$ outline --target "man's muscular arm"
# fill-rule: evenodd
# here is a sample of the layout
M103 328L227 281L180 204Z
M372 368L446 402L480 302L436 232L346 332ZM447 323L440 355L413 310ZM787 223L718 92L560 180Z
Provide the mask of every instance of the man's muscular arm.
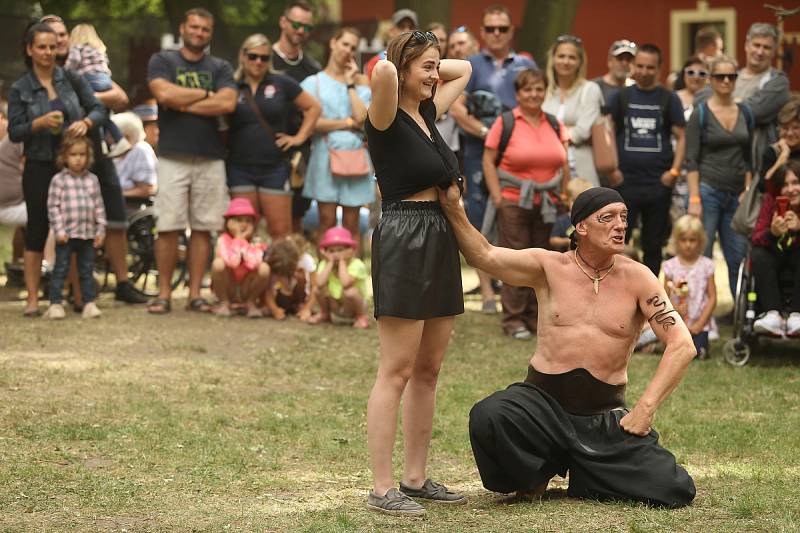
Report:
M691 334L678 313L673 307L664 289L650 271L642 265L641 270L642 283L637 283L641 288L637 297L640 310L648 320L652 329L665 346L665 350L655 374L631 412L621 419L620 424L624 430L635 435L644 436L649 434L656 410L679 384L689 364L696 354Z
M537 279L543 277L542 255L550 252L540 249L513 250L506 248L492 246L481 233L476 230L468 220L456 185L451 185L447 191L439 190L439 198L444 212L454 230L460 250L466 259L469 265L481 270L502 281L511 285L532 287Z

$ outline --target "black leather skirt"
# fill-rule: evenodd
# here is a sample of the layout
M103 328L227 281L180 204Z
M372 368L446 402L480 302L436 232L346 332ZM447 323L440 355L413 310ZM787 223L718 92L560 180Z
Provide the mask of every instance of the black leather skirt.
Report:
M455 235L438 202L408 202L383 203L382 216L372 236L372 276L375 317L386 316L421 320L462 314L464 310L459 252Z

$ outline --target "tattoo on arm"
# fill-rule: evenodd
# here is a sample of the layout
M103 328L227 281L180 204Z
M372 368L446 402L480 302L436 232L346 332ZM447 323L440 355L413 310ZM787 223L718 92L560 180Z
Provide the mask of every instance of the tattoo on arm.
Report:
M667 302L663 300L657 294L650 297L647 301L647 303L653 306L656 310L648 319L648 321L655 320L656 323L662 326L665 332L672 326L676 325L676 321L675 317L669 314L677 311L667 308Z

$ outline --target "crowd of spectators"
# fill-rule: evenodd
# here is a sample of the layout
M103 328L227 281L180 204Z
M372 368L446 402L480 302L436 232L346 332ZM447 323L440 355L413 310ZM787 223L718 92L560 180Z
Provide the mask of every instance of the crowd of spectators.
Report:
M90 173L96 176L105 209L105 249L117 279L116 298L131 303L145 303L141 294L127 282L125 223L127 214L152 203L157 216L155 254L159 276L159 295L146 305L149 313L169 313L179 237L188 233L189 310L227 315L240 308L250 317L295 313L310 324L330 319L340 311L360 328L366 325L361 211L367 206L377 211L380 195L366 148L364 125L371 99L370 78L383 53L358 66L359 30L341 27L328 42L327 63L323 66L304 51L314 27L313 5L301 0L290 3L279 20L280 38L274 43L260 32L245 38L235 64L207 53L214 31L214 16L202 7L188 10L180 26L181 49L161 51L149 59L147 81L154 100L127 111L129 99L113 79L104 45L91 25L78 25L70 35L62 18L51 14L30 25L25 36L26 73L10 88L8 111L0 116L0 223L15 226L12 262L23 262L28 294L24 316L40 316L38 297L42 262L54 264L48 245L47 199L62 139L88 136L95 159ZM606 74L587 80L587 54L580 36L559 35L540 62L513 47L515 26L509 8L495 4L485 10L478 32L434 22L425 27L438 41L440 57L469 60L473 70L466 91L435 124L444 142L457 153L466 184L464 200L470 222L502 246L569 248L569 229L557 221L580 190L599 185L615 187L627 203L631 252L658 276L667 249L685 268L669 267L679 273L698 258L675 249L683 232L666 245L675 223L685 213L703 224L703 256L710 257L718 237L728 268L729 290L735 296L737 271L750 246L749 233L731 229L746 195L758 193L765 198L753 239L755 272L764 281L779 264L800 271L796 255L800 190L792 161L800 160L800 102L790 98L787 76L771 66L781 38L771 24L754 23L745 36L743 66L723 54L726 43L711 27L698 32L692 57L663 84L661 48L610 35ZM501 293L503 331L517 339L529 339L537 330L537 297L530 288L501 287L482 271L477 273L482 312L497 313L496 291ZM770 291L756 328L800 332L800 313L783 322ZM402 8L392 15L388 38L420 28L417 12ZM302 221L313 202L318 214L317 238L324 244L317 255L296 235L309 232ZM687 283L671 274L667 282L676 303L702 300L682 293ZM598 165L598 150L613 150L618 164L612 171ZM686 316L704 318L698 330L714 332L712 314L689 309ZM604 147L597 137L603 123L613 124L615 143ZM217 305L202 294L210 269ZM76 308L83 306L76 278L70 283ZM753 212L747 230L757 223Z

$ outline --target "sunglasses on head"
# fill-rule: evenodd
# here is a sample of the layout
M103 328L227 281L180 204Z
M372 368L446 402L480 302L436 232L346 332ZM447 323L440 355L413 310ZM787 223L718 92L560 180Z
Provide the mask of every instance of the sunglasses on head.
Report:
M56 15L45 15L38 21L41 23L57 22L58 23L64 24L64 22L62 18Z
M685 72L687 76L692 77L698 77L696 78L706 79L709 75L708 71L703 70L687 69Z
M271 55L269 54L259 54L248 52L246 55L247 59L251 61L261 60L262 63L267 63L270 59Z
M418 30L414 30L411 37L406 44L412 40L415 40L417 44L423 44L427 42L431 42L435 44L439 44L439 41L435 34L429 31L423 32Z
M469 31L466 25L462 25L454 29L453 32L454 33L461 33Z
M717 81L723 81L728 80L734 82L738 79L738 73L714 73L716 74L711 74L711 78Z
M582 48L582 38L572 35L565 34L557 37L555 42L556 44L567 43L571 43L576 45Z
M485 33L489 34L498 33L504 34L509 32L510 26L505 25L497 26L485 25L484 28Z
M307 24L297 21L292 20L287 18L287 20L291 25L294 30L298 30L303 28L306 33L312 32L314 28L314 24Z

